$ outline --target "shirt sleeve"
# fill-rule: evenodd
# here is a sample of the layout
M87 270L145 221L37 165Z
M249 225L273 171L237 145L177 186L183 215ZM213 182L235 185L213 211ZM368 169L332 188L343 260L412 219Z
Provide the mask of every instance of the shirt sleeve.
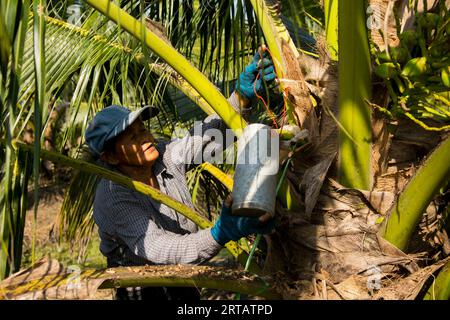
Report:
M114 226L115 235L123 241L134 254L147 260L154 264L199 264L215 256L220 250L223 247L215 241L211 234L211 228L200 230L195 233L181 234L175 233L168 230L167 226L174 222L170 218L152 210L153 207L148 208L134 198L133 194L128 192L124 192L116 193L110 207L112 211L111 215Z
M228 125L216 114L212 114L205 118L202 122L196 123L192 129L182 138L172 140L167 146L168 155L171 157L171 162L178 166L182 172L186 172L194 166L202 163L206 161L211 162L215 160L219 162L224 161L222 152L234 142L234 135L230 129L227 133ZM240 109L239 99L237 95L234 91L231 96L227 99L236 112L242 115L248 111Z

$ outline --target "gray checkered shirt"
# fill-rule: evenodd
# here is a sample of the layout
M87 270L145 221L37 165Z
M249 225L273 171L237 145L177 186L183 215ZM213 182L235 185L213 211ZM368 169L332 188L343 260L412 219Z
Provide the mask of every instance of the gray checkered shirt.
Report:
M102 178L97 187L94 203L93 216L98 228L101 241L100 250L107 258L109 267L119 266L153 264L200 264L217 254L221 247L212 237L210 228L201 230L190 220L165 205L158 202L147 196L108 180ZM195 136L193 128L185 137L166 142L159 143L156 147L160 155L154 164L153 170L160 187L160 191L193 208L191 197L187 184L185 173L191 166L182 161L183 157L188 160L199 156L205 149L224 150L228 142L213 140L203 133L209 129L219 129L225 138L226 124L216 115L210 115L202 122L201 131L203 136ZM228 100L239 113L239 102L237 96L233 93ZM174 151L178 152L179 157L173 157Z

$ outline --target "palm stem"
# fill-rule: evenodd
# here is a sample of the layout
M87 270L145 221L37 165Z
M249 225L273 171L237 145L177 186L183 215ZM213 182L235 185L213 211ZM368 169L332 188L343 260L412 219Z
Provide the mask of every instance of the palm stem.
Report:
M433 282L426 294L424 300L450 300L450 262L447 262L441 270L436 278Z
M339 0L324 0L324 6L326 37L327 44L329 53L332 60L337 61L338 59L338 10Z
M450 138L448 138L440 144L423 164L408 184L399 197L396 204L391 211L388 217L383 223L380 233L384 238L397 247L402 250L406 250L408 245L409 240L420 221L424 211L438 191L442 187L450 180L450 167L449 163L450 155Z
M281 295L264 281L260 278L241 271L230 271L229 269L204 266L197 266L179 265L173 266L168 265L164 266L141 266L110 268L106 270L100 270L88 269L81 272L77 278L80 284L83 282L87 283L99 280L98 289L102 289L126 287L138 287L162 286L171 287L176 286L206 288L236 292L240 292L245 294L262 297L268 299L280 299ZM37 279L21 281L19 284L4 282L0 284L0 299L12 299L23 294L32 291L44 291L51 288L60 287L62 292L67 291L67 287L73 280L73 274L63 272L61 273L46 275Z
M207 171L217 179L230 191L232 191L233 187L233 179L225 173L215 166L208 162L205 162L200 165L201 170L202 169Z
M371 113L365 101L370 101L371 88L370 75L370 56L365 18L364 1L343 0L339 2L339 92L339 121L350 137L341 130L339 146L339 177L341 184L348 187L369 190L371 182L370 176L371 134Z
M45 21L44 16L45 4L45 0L34 0L33 6L34 18L34 64L35 70L36 96L34 102L34 154L35 154L33 166L34 186L34 210L32 246L31 255L33 265L35 261L35 246L37 230L37 214L39 202L39 185L40 157L39 157L41 146L41 139L42 113L45 108L45 50L44 45L45 41Z
M268 5L265 0L250 0L262 30L273 60L274 61L275 69L278 79L284 79L288 73L287 66L283 57L283 46L285 46L284 50L289 50L295 58L298 58L299 54L297 49L286 28L276 12L277 9ZM289 100L285 98L287 114L287 122L292 124L294 121L294 106ZM286 90L286 86L284 82L280 82L280 89L282 93Z

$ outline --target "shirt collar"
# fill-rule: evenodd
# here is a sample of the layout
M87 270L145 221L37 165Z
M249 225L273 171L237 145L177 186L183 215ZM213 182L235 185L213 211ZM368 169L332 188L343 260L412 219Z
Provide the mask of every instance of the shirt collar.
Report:
M168 172L167 169L167 168L162 161L158 158L155 162L153 166L153 171L155 175L155 176L162 175L160 174Z
M155 162L153 166L153 173L157 176L162 175L160 174L165 173L171 175L172 175L170 171L168 169L163 160L163 153L164 153L159 144L156 147L156 148L159 152L159 156Z

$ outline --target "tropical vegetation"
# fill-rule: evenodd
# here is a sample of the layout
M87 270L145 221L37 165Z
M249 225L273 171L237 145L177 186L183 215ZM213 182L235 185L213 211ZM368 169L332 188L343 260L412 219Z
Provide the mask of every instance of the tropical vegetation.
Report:
M228 279L177 278L176 274L170 279L138 275L111 276L107 271L86 270L82 279L101 279L105 286L154 285L172 283L224 289L272 298L305 299L449 299L449 215L450 139L450 4L448 0L322 0L279 1L269 0L200 0L136 1L89 0L83 1L7 0L0 3L0 164L0 280L22 269L24 227L26 219L32 219L37 230L40 176L53 170L49 163L74 168L57 224L61 239L82 248L93 231L92 208L94 190L100 177L107 178L143 193L173 208L205 229L211 225L225 196L231 191L234 166L206 163L191 170L188 175L195 211L157 190L104 168L90 155L82 139L87 123L97 111L111 104L124 105L134 109L149 103L160 108L160 115L148 124L159 140L169 139L181 128L189 128L194 121L212 113L218 114L229 127L237 132L251 122L266 123L280 132L286 152L280 167L275 220L277 229L273 234L227 243L227 249L254 278L245 287ZM239 73L262 44L268 49L275 65L277 77L276 85L265 85L265 92L253 102L252 115L245 119L232 108L226 99L235 88ZM11 281L0 287L4 291L25 294ZM34 217L26 216L29 192L33 194ZM202 109L195 117L183 117L186 108ZM31 263L36 264L34 240L31 251ZM174 92L183 94L184 104L175 98ZM302 139L292 139L297 132L301 129Z

